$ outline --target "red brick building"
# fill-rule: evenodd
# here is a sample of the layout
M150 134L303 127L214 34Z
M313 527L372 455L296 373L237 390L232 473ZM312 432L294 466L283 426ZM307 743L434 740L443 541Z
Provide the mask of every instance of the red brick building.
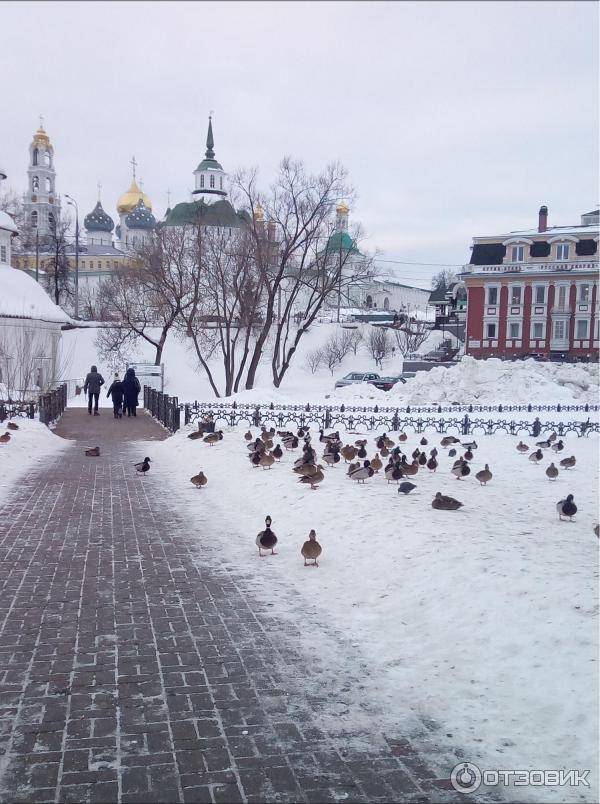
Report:
M470 262L461 273L467 292L467 320L465 353L480 358L492 357L511 358L532 353L562 359L599 360L599 264L598 260L599 210L581 215L581 225L547 227L548 208L540 207L538 229L511 232L504 235L474 238Z

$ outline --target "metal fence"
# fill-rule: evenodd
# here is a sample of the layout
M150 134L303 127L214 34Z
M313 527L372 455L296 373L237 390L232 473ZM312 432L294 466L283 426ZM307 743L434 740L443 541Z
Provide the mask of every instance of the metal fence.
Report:
M181 407L177 397L171 397L144 384L144 407L150 414L164 425L168 429L172 432L176 432L180 428L181 414Z
M57 420L63 413L67 405L67 384L64 383L50 392L39 397L39 418L41 422L47 425Z

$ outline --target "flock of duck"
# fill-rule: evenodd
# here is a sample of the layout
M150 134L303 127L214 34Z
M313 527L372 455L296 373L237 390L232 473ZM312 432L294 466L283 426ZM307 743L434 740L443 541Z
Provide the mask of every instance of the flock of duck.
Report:
M399 494L409 494L418 487L410 480L425 469L434 474L439 467L437 447L433 447L427 453L428 440L424 435L415 449L408 455L406 450L407 434L402 432L397 436L397 443L385 433L375 438L376 453L372 458L368 458L368 439L362 438L351 444L341 442L339 431L326 433L321 428L315 445L309 427L301 427L297 432L263 427L257 437L249 430L244 434L249 460L254 468L269 469L287 453L301 449L301 455L293 461L292 471L298 476L298 482L316 490L325 478L324 463L331 467L344 461L349 479L363 484L381 472L389 484L396 483ZM471 464L478 446L476 440L462 441L453 435L445 435L440 442L441 447L453 461L450 471L457 481L462 481L471 474ZM550 450L558 457L564 449L564 442L553 431L546 440L536 442L534 451L520 440L516 448L520 454L529 454L529 460L536 465L544 459L544 450ZM269 551L274 555L277 538L271 527L271 517L267 515L264 529L257 534L256 541L260 556ZM302 546L301 553L307 566L307 559L315 566L322 549L316 538L315 530L310 530L309 538ZM437 491L431 504L435 510L454 511L463 507L463 503L455 498ZM556 503L559 519L572 521L577 511L573 493ZM200 439L212 446L223 439L223 432L219 431L205 435L200 431L189 434L189 439ZM474 476L481 486L486 485L494 478L489 466L487 462ZM209 479L201 471L190 479L193 485L200 488L206 485ZM571 469L576 465L575 455L560 460L559 465L563 471ZM552 461L545 470L549 481L555 481L560 471ZM317 446L323 450L319 460ZM593 530L599 536L599 525Z

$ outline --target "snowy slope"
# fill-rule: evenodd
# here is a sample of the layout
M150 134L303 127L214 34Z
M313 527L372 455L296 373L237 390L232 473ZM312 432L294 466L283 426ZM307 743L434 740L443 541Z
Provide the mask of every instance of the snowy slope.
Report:
M61 308L52 302L51 298L35 280L23 271L0 265L0 316L9 316L39 319L50 322L68 323L72 320Z

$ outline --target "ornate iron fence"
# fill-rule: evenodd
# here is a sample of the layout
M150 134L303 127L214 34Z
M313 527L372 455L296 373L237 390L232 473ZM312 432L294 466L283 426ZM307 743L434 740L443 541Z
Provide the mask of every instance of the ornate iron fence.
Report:
M63 383L55 389L50 392L39 397L39 418L41 422L47 425L57 420L62 415L67 405L67 384Z
M176 432L180 428L181 410L177 397L171 397L145 385L144 388L144 407L150 414L164 425L168 429L172 432Z
M2 422L8 418L14 418L18 417L34 419L37 408L37 403L32 401L26 401L20 402L0 400L0 422Z

